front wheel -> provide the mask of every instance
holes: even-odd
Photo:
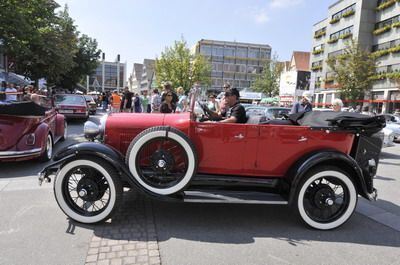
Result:
[[[313,228],[324,230],[328,230],[336,228],[345,223],[351,216],[357,204],[357,192],[353,182],[347,173],[335,167],[319,167],[309,172],[299,186],[297,196],[297,209],[303,221]]]
[[[61,168],[56,177],[54,185],[54,189],[55,197],[59,206],[66,215],[72,219],[79,222],[89,224],[95,223],[107,220],[119,206],[122,200],[122,194],[123,190],[121,182],[116,171],[113,167],[102,160],[93,158],[86,158],[84,159],[74,160],[67,163]]]

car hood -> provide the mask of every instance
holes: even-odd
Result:
[[[395,123],[389,122],[386,123],[386,128],[387,128],[393,131],[394,133],[399,134],[400,134],[400,125]]]
[[[30,118],[14,116],[10,116],[0,115],[0,151],[5,151],[11,148],[18,143],[19,139],[24,135],[30,131],[32,127],[33,127],[39,122],[39,118]]]

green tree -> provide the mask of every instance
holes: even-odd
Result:
[[[98,65],[98,59],[100,55],[101,51],[97,47],[97,40],[93,39],[86,35],[81,35],[78,40],[78,47],[77,52],[73,58],[74,66],[66,73],[61,75],[60,80],[55,84],[58,86],[66,89],[73,90],[76,84],[78,83],[88,75],[92,74]]]
[[[185,90],[189,90],[193,85],[194,83],[198,82],[204,85],[210,85],[210,74],[211,68],[209,63],[202,55],[191,53],[187,45],[186,41],[182,40],[180,41],[176,41],[172,47],[166,47],[165,51],[161,53],[161,57],[156,59],[155,70],[156,72],[157,82],[162,83],[167,81],[171,81],[174,87],[182,86]]]
[[[257,92],[261,92],[271,97],[275,96],[279,94],[279,87],[280,75],[283,70],[283,65],[278,62],[276,54],[272,59],[266,61],[263,67],[263,70],[260,76],[258,76],[251,86],[252,89]]]
[[[334,72],[335,78],[338,84],[340,93],[343,98],[353,101],[363,99],[364,95],[368,94],[371,88],[372,79],[370,78],[375,74],[376,64],[376,59],[372,56],[370,52],[364,49],[354,40],[353,40],[347,44],[344,54],[334,57],[329,58],[327,61],[329,68]]]
[[[0,38],[2,45],[2,49],[11,61],[15,62],[15,66],[12,71],[26,76],[34,80],[45,78],[49,86],[57,83],[64,83],[63,81],[67,75],[72,73],[81,76],[90,72],[93,67],[93,57],[98,58],[97,43],[93,40],[89,39],[85,36],[79,37],[79,33],[72,19],[69,15],[67,6],[61,11],[56,14],[56,10],[59,6],[54,0],[27,0],[22,2],[18,0],[2,0],[0,3]]]

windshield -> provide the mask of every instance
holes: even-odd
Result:
[[[56,104],[74,105],[82,105],[86,104],[86,103],[83,96],[73,95],[56,95],[55,100]]]
[[[93,100],[92,96],[86,95],[84,96],[87,102],[93,101]]]

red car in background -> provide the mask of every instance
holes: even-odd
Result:
[[[292,205],[303,221],[313,228],[324,230],[334,229],[347,221],[354,211],[359,195],[369,200],[376,200],[377,192],[373,184],[379,161],[383,135],[379,132],[386,124],[383,116],[372,117],[348,112],[314,112],[295,114],[284,120],[270,120],[261,116],[250,116],[245,124],[211,122],[206,106],[196,99],[200,90],[194,89],[190,98],[190,111],[186,113],[169,114],[155,113],[115,113],[103,117],[99,125],[87,121],[84,130],[86,138],[101,142],[78,143],[67,147],[54,156],[54,163],[46,167],[40,174],[39,181],[49,180],[49,176],[56,175],[54,182],[55,198],[62,211],[72,219],[84,223],[95,223],[109,219],[121,203],[125,186],[153,197],[166,200],[198,203],[239,203]]]
[[[18,161],[38,158],[42,161],[47,161],[51,159],[53,154],[53,147],[55,143],[66,138],[67,132],[67,124],[63,115],[57,113],[54,107],[51,99],[43,96],[35,95],[35,102],[27,101],[0,102],[0,162],[13,161]]]
[[[76,94],[59,94],[55,95],[55,100],[56,108],[60,114],[62,114],[68,119],[80,119],[87,120],[89,116],[89,108],[85,98],[85,96]]]

